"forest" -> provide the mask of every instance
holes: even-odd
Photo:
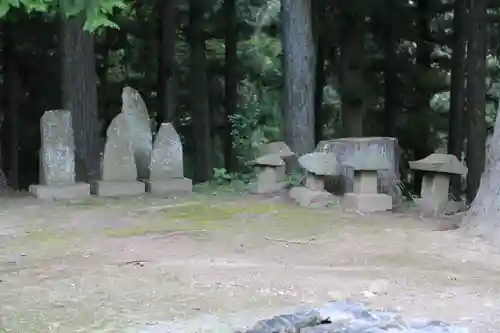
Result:
[[[458,198],[464,193],[470,203],[476,195],[485,166],[487,138],[493,129],[500,90],[500,71],[498,33],[500,1],[489,0],[375,0],[371,1],[281,0],[93,0],[81,1],[59,0],[0,0],[1,30],[1,167],[9,187],[21,190],[37,180],[40,139],[39,119],[45,110],[64,109],[72,112],[77,155],[86,167],[77,177],[87,180],[98,172],[98,162],[106,127],[121,108],[121,91],[127,84],[142,93],[154,123],[172,122],[183,138],[187,175],[199,183],[221,178],[228,180],[247,177],[248,169],[245,163],[261,143],[283,139],[299,155],[312,151],[319,141],[341,137],[382,136],[396,137],[403,152],[400,165],[401,179],[418,194],[420,184],[409,177],[407,162],[425,157],[435,151],[446,151],[465,161],[469,171],[465,183],[459,178],[451,180],[453,193]]]

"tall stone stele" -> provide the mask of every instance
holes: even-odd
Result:
[[[107,137],[103,155],[101,161],[101,172],[99,181],[92,182],[91,187],[92,194],[103,197],[115,197],[139,195],[145,193],[145,187],[144,183],[137,180],[137,170],[136,163],[133,152],[133,143],[129,136],[127,119],[125,115],[120,112],[112,121],[107,130]]]
[[[121,112],[124,116],[123,121],[124,119],[126,125],[122,126],[123,130],[122,136],[128,136],[128,140],[131,142],[131,146],[137,169],[137,176],[139,180],[146,180],[149,176],[149,167],[152,150],[153,141],[151,127],[151,122],[146,105],[142,97],[138,91],[128,86],[122,90],[122,110]],[[125,127],[127,131],[125,134]]]
[[[180,137],[171,123],[162,123],[156,136],[149,164],[149,178],[146,182],[146,190],[152,194],[169,196],[168,195],[176,193],[188,192],[192,192],[192,180],[184,177],[183,170],[183,149]]]
[[[40,199],[48,199],[57,200],[86,198],[90,196],[90,188],[89,184],[75,182],[75,151],[72,123],[72,119],[70,111],[62,110],[52,110],[45,112],[40,121],[41,135],[41,147],[39,153],[39,174],[40,184],[30,186],[29,191],[32,195]]]

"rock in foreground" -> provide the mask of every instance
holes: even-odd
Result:
[[[367,309],[360,303],[345,301],[328,303],[319,308],[308,310],[286,315],[281,315],[268,319],[259,321],[253,328],[243,332],[245,333],[359,333],[408,332],[419,333],[468,333],[468,329],[455,327],[439,321],[425,320],[405,320],[398,314],[386,311],[379,311]]]

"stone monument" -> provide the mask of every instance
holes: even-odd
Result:
[[[156,136],[149,164],[149,178],[146,182],[146,188],[149,193],[160,195],[167,195],[175,193],[192,191],[192,180],[184,177],[183,164],[183,149],[180,137],[171,123],[162,123]]]
[[[72,123],[72,119],[70,111],[62,110],[53,110],[45,112],[40,121],[41,131],[41,147],[39,153],[39,185],[30,185],[29,192],[36,197],[40,199],[51,199],[56,200],[85,198],[90,196],[90,189],[89,184],[75,182],[75,151]]]
[[[391,163],[375,149],[372,147],[365,151],[359,150],[346,161],[345,165],[351,167],[354,171],[354,189],[353,193],[346,193],[342,199],[342,205],[344,209],[354,210],[362,212],[371,212],[392,210],[392,197],[386,194],[378,192],[378,172],[391,169]]]
[[[280,171],[284,167],[285,163],[278,154],[266,154],[249,163],[255,168],[257,178],[252,190],[252,192],[258,194],[272,193],[284,189],[286,184],[284,181],[284,173]]]
[[[281,141],[274,141],[276,142],[271,142],[264,145],[261,150],[261,156],[269,154],[276,154],[286,163],[287,159],[295,155],[295,153],[291,151],[291,149],[287,146],[285,142]],[[279,179],[284,179],[286,175],[286,165],[284,164],[276,169]]]
[[[113,120],[107,130],[107,138],[101,162],[101,173],[99,181],[92,182],[91,187],[92,194],[103,197],[112,197],[138,195],[145,192],[145,184],[137,180],[137,169],[133,153],[133,144],[129,137],[127,120],[125,114],[118,114]]]
[[[337,158],[337,162],[341,165],[345,167],[341,169],[341,177],[327,177],[326,182],[326,189],[331,192],[341,194],[353,192],[354,188],[354,171],[351,167],[345,166],[345,162],[358,151],[367,151],[371,149],[377,150],[380,156],[385,157],[391,164],[391,169],[387,170],[379,171],[379,192],[389,194],[393,199],[393,206],[397,207],[402,204],[403,200],[400,186],[399,173],[399,159],[401,152],[397,139],[389,137],[348,137],[325,141],[321,141],[316,147],[316,151],[328,152],[333,153]]]
[[[450,176],[454,174],[465,176],[468,170],[457,158],[456,156],[449,154],[440,154],[434,153],[421,160],[408,162],[412,170],[420,170],[425,172],[422,181],[420,206],[424,205],[426,210],[430,210],[437,213],[444,209],[448,201]]]
[[[122,112],[125,116],[125,120],[127,124],[128,133],[129,139],[132,143],[132,148],[138,172],[138,179],[148,179],[149,166],[152,149],[152,138],[151,123],[146,105],[138,91],[130,87],[124,87],[122,94]]]
[[[299,163],[306,172],[306,174],[304,186],[300,186],[291,188],[289,193],[290,197],[302,206],[318,208],[327,206],[332,203],[337,204],[339,199],[326,191],[324,182],[326,176],[332,176],[339,175],[339,167],[335,155],[329,153],[319,152],[314,152],[301,156],[298,160]]]

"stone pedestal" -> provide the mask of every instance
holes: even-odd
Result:
[[[192,184],[192,180],[188,178],[175,178],[177,179],[159,180],[154,181],[148,180],[145,181],[146,191],[152,194],[157,195],[170,195],[178,193],[187,193],[192,192],[193,185]]]
[[[323,191],[325,190],[324,177],[315,175],[310,173],[309,172],[306,176],[305,183],[305,187],[306,187],[312,190],[316,190]]]
[[[65,200],[82,199],[90,197],[90,185],[86,183],[72,183],[74,184],[56,185],[29,185],[29,193],[38,199],[47,200]]]
[[[355,171],[354,176],[354,193],[374,194],[378,193],[378,176],[377,171],[361,170],[363,171]]]
[[[91,193],[97,196],[102,197],[110,197],[129,196],[133,196],[140,195],[145,193],[145,183],[138,181],[94,181],[90,186]]]
[[[448,174],[440,173],[434,173],[428,172],[424,174],[422,181],[421,194],[421,198],[434,202],[438,205],[445,204],[448,200],[450,176]]]
[[[392,197],[386,194],[378,193],[347,193],[342,199],[342,207],[348,210],[352,210],[369,213],[369,212],[386,211],[392,209]]]
[[[278,192],[282,190],[286,187],[286,183],[284,182],[273,182],[269,183],[259,182],[258,181],[253,184],[251,184],[251,186],[250,191],[255,194],[266,194],[271,193]]]

